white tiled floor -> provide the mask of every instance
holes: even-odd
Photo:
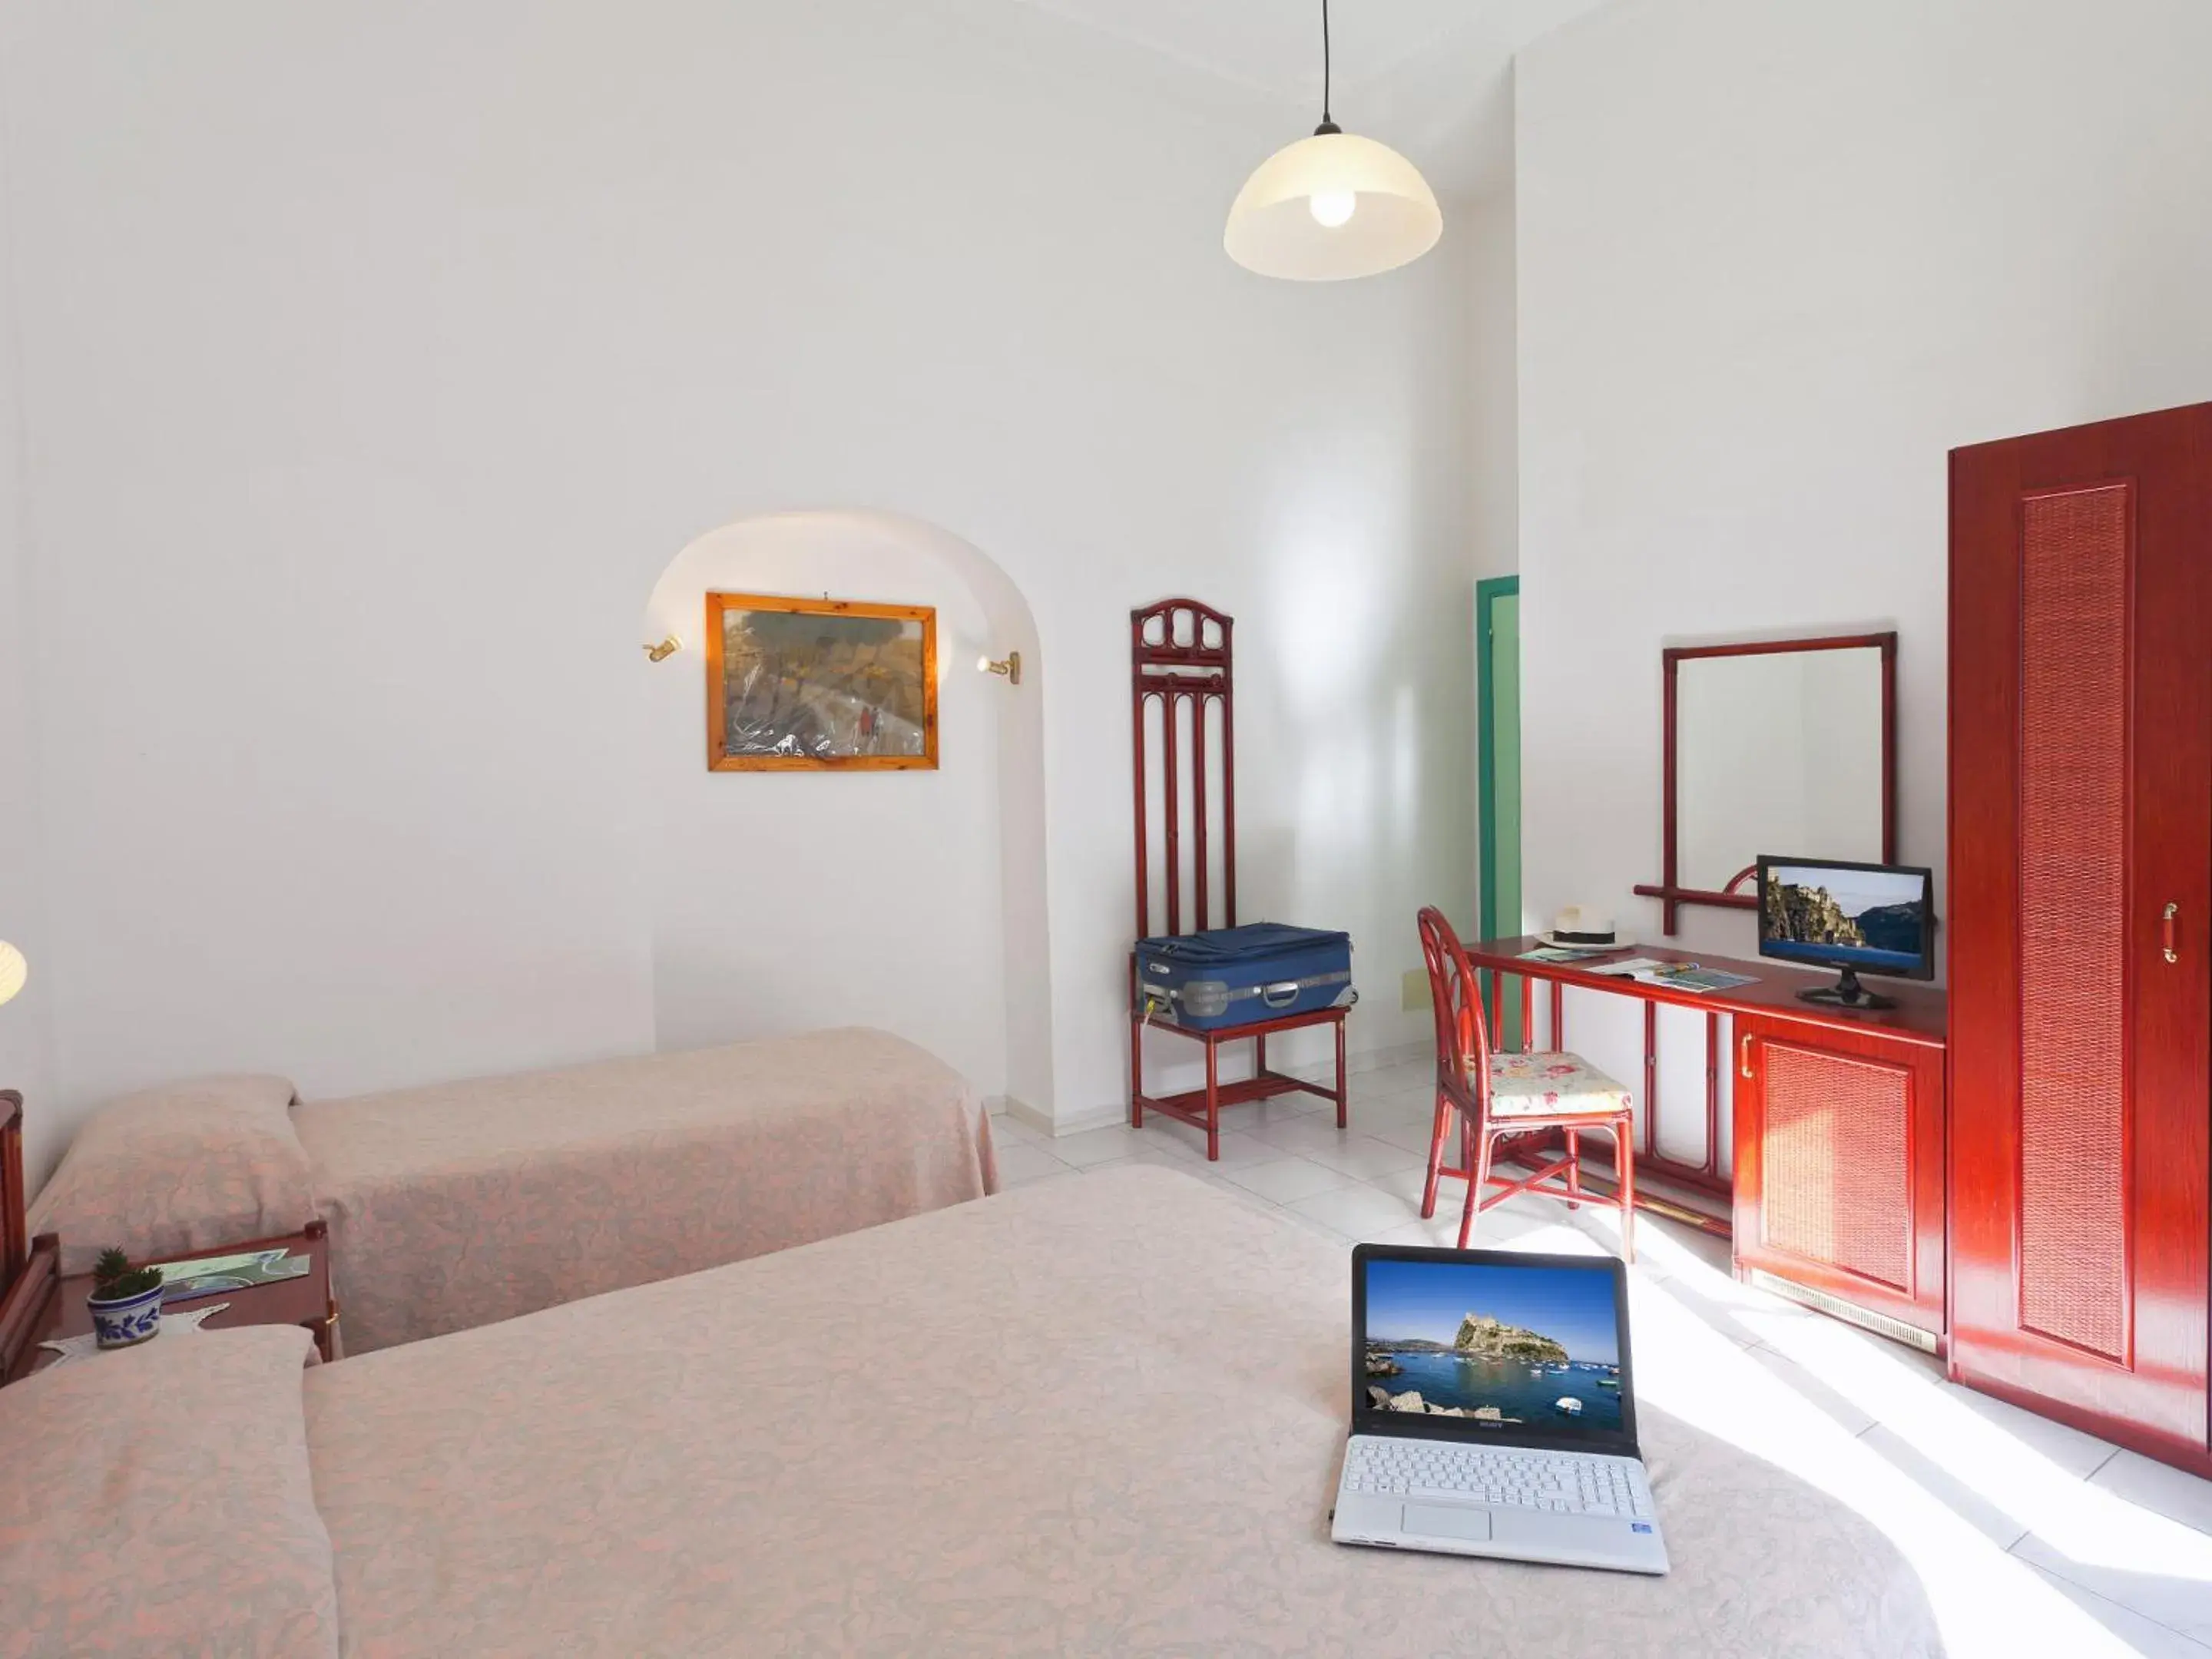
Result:
[[[1649,1217],[1639,1218],[1631,1307],[1640,1398],[1792,1468],[1875,1519],[1917,1565],[1953,1652],[2011,1656],[2141,1655],[2212,1659],[2212,1484],[1945,1381],[1938,1362],[1733,1280],[1725,1243]],[[1224,1111],[1222,1161],[1206,1164],[1202,1134],[1164,1119],[1051,1139],[1005,1117],[995,1119],[1003,1181],[1011,1187],[1138,1161],[1168,1163],[1319,1234],[1345,1242],[1455,1243],[1460,1187],[1448,1182],[1434,1221],[1419,1218],[1429,1103],[1426,1063],[1355,1074],[1350,1130],[1336,1130],[1327,1102],[1300,1095]],[[1613,1215],[1521,1197],[1483,1216],[1476,1243],[1486,1247],[1599,1251],[1618,1243]]]

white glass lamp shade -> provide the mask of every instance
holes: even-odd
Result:
[[[1429,251],[1442,235],[1442,216],[1436,198],[1418,169],[1402,155],[1376,141],[1349,133],[1322,131],[1278,150],[1249,177],[1231,208],[1224,235],[1225,250],[1238,264],[1261,275],[1304,282],[1340,280],[1376,274],[1408,263]]]
[[[27,964],[21,951],[5,941],[0,941],[0,1005],[8,1002],[21,990],[27,978]]]

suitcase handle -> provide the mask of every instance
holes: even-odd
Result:
[[[1287,1007],[1297,1000],[1301,988],[1297,981],[1279,981],[1265,987],[1261,993],[1261,1000],[1266,1006],[1272,1008]]]

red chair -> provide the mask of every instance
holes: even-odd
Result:
[[[1581,1058],[1569,1053],[1502,1054],[1492,1050],[1478,979],[1455,932],[1441,912],[1432,907],[1421,910],[1417,921],[1432,995],[1437,1042],[1437,1098],[1422,1210],[1424,1219],[1434,1216],[1439,1176],[1449,1176],[1468,1182],[1457,1243],[1466,1249],[1478,1214],[1522,1192],[1559,1198],[1573,1207],[1589,1200],[1620,1208],[1623,1259],[1633,1262],[1633,1139],[1630,1091]],[[1520,1180],[1492,1173],[1492,1148],[1498,1137],[1555,1129],[1564,1133],[1565,1154]],[[1580,1184],[1579,1135],[1602,1128],[1613,1135],[1618,1191],[1613,1198],[1586,1199]],[[1443,1164],[1447,1135],[1455,1115],[1459,1124],[1462,1164],[1455,1168]]]

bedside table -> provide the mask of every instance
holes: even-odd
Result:
[[[237,1291],[217,1291],[165,1307],[181,1313],[216,1304],[229,1304],[204,1322],[202,1329],[280,1324],[298,1325],[311,1331],[322,1359],[334,1360],[338,1312],[331,1293],[326,1225],[318,1219],[300,1234],[233,1244],[169,1258],[178,1262],[281,1248],[310,1261],[309,1272],[299,1277]],[[58,1356],[35,1346],[41,1342],[92,1333],[93,1326],[86,1299],[94,1285],[89,1273],[60,1278],[46,1312],[43,1327],[36,1332],[20,1374],[33,1372]]]

